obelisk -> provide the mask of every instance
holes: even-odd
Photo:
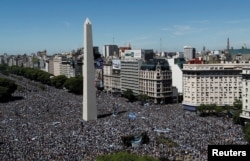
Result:
[[[83,65],[83,120],[88,121],[97,119],[96,96],[96,90],[94,85],[95,75],[94,61],[93,50],[92,30],[92,25],[89,19],[87,18],[84,24],[84,53],[83,60],[84,58]]]

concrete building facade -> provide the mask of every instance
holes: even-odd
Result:
[[[120,61],[119,59],[115,59],[115,61],[111,60],[106,61],[104,64],[103,74],[104,78],[104,87],[106,91],[113,92],[120,92],[121,90],[121,84],[120,69],[116,67],[117,66],[113,63],[116,61]]]
[[[103,50],[103,55],[104,57],[117,56],[118,58],[119,54],[119,49],[117,45],[104,45]]]
[[[242,113],[240,114],[240,118],[241,117],[248,120],[249,122],[250,120],[250,92],[249,94],[250,90],[250,67],[246,68],[243,68],[242,73]]]
[[[132,90],[134,94],[139,94],[139,81],[138,76],[140,67],[141,67],[142,62],[141,58],[140,60],[134,59],[125,59],[121,60],[121,72],[120,77],[121,77],[120,81],[121,85],[121,91],[127,91],[125,90],[130,89]]]
[[[176,92],[180,93],[183,93],[183,79],[182,81],[183,74],[182,70],[183,64],[181,63],[184,63],[184,58],[170,58],[172,59],[167,59],[169,65],[173,74],[172,75],[172,86],[176,87],[178,91]]]
[[[53,70],[54,68],[53,72],[54,76],[62,75],[61,74],[61,69],[62,57],[58,55],[56,55],[53,59]]]
[[[241,76],[242,68],[248,66],[248,64],[227,63],[225,64],[184,64],[183,71],[183,105],[184,109],[195,111],[197,106],[201,104],[216,104],[219,106],[223,106],[228,105],[232,106],[234,101],[242,99],[242,80]]]
[[[184,46],[184,55],[185,59],[190,60],[194,59],[195,58],[196,50],[195,48],[188,46]]]
[[[140,94],[145,94],[151,99],[152,99],[155,104],[164,104],[168,102],[171,102],[172,98],[172,73],[169,66],[168,62],[164,59],[155,59],[143,63],[141,66],[139,73],[139,90]]]

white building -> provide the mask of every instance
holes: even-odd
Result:
[[[183,79],[183,73],[181,68],[179,64],[174,62],[176,61],[175,60],[177,59],[173,58],[170,58],[172,59],[167,59],[169,65],[173,74],[172,75],[172,86],[176,87],[178,91],[178,93],[183,93],[183,82],[182,77]]]
[[[140,60],[132,59],[123,59],[125,60],[121,60],[121,71],[120,75],[121,81],[120,80],[121,86],[121,90],[123,91],[127,91],[125,90],[130,89],[132,90],[134,94],[139,94],[139,81],[138,76],[140,67],[141,67],[142,62],[141,58]]]
[[[125,50],[123,56],[124,59],[138,59],[147,60],[152,59],[154,58],[154,54],[153,49],[142,49],[138,50]]]
[[[103,68],[104,86],[105,90],[112,92],[117,92],[121,90],[120,73],[120,68],[121,70],[120,63],[120,59],[113,59],[105,62]]]
[[[250,122],[250,92],[249,94],[250,88],[250,67],[246,68],[243,68],[242,73],[242,112],[240,116],[241,117],[249,120]],[[249,103],[248,101],[249,99]]]
[[[68,78],[73,77],[75,77],[75,74],[74,69],[70,61],[62,61],[61,64],[61,68],[60,75],[64,75]]]
[[[57,55],[53,58],[53,66],[54,72],[53,70],[54,74],[53,72],[54,76],[62,75],[61,74],[61,69],[62,57]]]
[[[184,64],[183,69],[183,105],[184,109],[192,110],[196,110],[196,107],[202,104],[216,104],[220,106],[229,105],[231,106],[236,99],[241,101],[242,95],[242,80],[241,76],[242,68],[250,65],[246,64],[228,63],[226,64]]]
[[[104,85],[104,89],[107,91],[112,91],[112,85],[111,81],[112,75],[112,62],[110,61],[106,61],[105,63],[104,61],[103,68],[103,73]]]

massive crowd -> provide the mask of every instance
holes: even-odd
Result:
[[[95,160],[98,155],[111,153],[119,151],[127,151],[142,155],[150,155],[156,157],[167,157],[171,160],[193,160],[200,161],[207,160],[207,148],[208,144],[246,144],[243,138],[243,132],[241,126],[233,124],[230,119],[219,117],[201,117],[192,112],[184,111],[180,104],[142,106],[137,102],[133,103],[127,102],[125,98],[119,97],[104,93],[99,93],[97,99],[97,105],[99,117],[96,121],[92,121],[86,122],[82,120],[82,96],[73,94],[61,89],[58,89],[45,85],[45,89],[40,89],[38,84],[24,78],[20,79],[13,78],[19,86],[23,86],[23,90],[18,90],[12,95],[23,98],[0,104],[0,160],[15,160],[19,161],[40,160],[63,160],[90,161]],[[122,146],[121,136],[131,135],[140,132],[147,132],[150,139],[150,143],[141,145],[138,148]],[[176,147],[169,147],[164,144],[157,144],[156,139],[159,135],[163,135],[180,145]],[[136,119],[130,120],[128,116],[130,112],[136,113]]]

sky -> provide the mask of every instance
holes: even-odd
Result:
[[[0,0],[0,55],[4,53],[13,54],[30,54],[39,51],[47,50],[48,54],[53,54],[63,52],[68,52],[83,47],[83,24],[88,16],[92,24],[93,38],[93,45],[98,46],[101,53],[104,45],[113,44],[120,46],[127,46],[131,44],[132,49],[153,49],[156,51],[183,51],[184,46],[192,46],[198,51],[202,50],[203,46],[208,50],[218,50],[225,49],[227,44],[227,38],[230,38],[230,46],[236,49],[241,47],[245,44],[250,48],[250,14],[249,12],[250,0],[44,0],[43,0]]]

